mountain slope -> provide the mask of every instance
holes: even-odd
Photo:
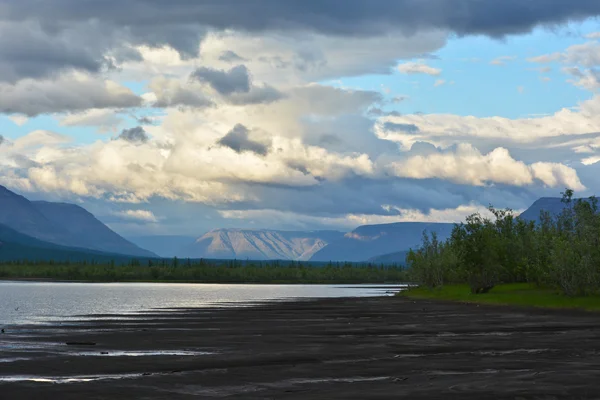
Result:
[[[375,257],[391,253],[407,250],[412,247],[416,247],[420,244],[423,231],[436,232],[440,239],[446,239],[452,231],[454,224],[448,223],[435,223],[402,222],[397,223],[374,225],[364,225],[345,235],[339,240],[333,242],[316,253],[311,257],[310,261],[342,261],[359,262],[366,261]]]
[[[143,249],[128,241],[113,231],[100,221],[92,214],[83,208],[77,205],[65,203],[57,203],[41,201],[35,201],[31,204],[37,209],[52,223],[56,226],[60,226],[67,232],[68,240],[59,243],[65,245],[85,248],[107,252],[148,257],[156,257],[154,253]]]
[[[406,258],[410,250],[402,250],[404,251],[395,252],[382,255],[373,257],[367,261],[380,264],[393,264],[406,265]]]
[[[191,236],[169,235],[158,235],[154,236],[143,236],[129,237],[128,240],[140,247],[147,249],[157,254],[162,257],[182,257],[181,250],[195,242],[196,237]]]
[[[64,203],[32,202],[0,185],[0,223],[21,233],[40,240],[64,246],[92,249],[105,252],[150,257],[156,257],[156,255],[140,248],[127,241],[109,228],[84,209],[78,206]]]
[[[519,215],[520,218],[530,221],[539,221],[540,213],[542,210],[547,211],[552,215],[555,216],[561,213],[565,206],[565,205],[561,200],[561,198],[555,197],[542,197],[534,202],[529,208]]]
[[[117,262],[126,260],[128,257],[122,255],[105,253],[86,249],[67,247],[45,242],[18,232],[4,225],[0,224],[0,261],[20,261],[26,259],[30,261],[54,261],[58,262],[65,261],[89,261],[93,260],[106,262],[113,261]]]
[[[342,237],[344,233],[335,231],[317,231],[307,232],[264,230],[227,229],[218,229],[209,232],[199,238],[192,244],[182,249],[180,253],[182,257],[199,258],[242,259],[265,260],[273,259],[292,260],[308,260],[318,251],[324,247],[330,242]]]
[[[56,243],[64,242],[68,240],[68,233],[62,228],[54,224],[43,215],[28,199],[0,186],[0,223],[26,235],[38,238],[39,239]]]

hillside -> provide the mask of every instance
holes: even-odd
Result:
[[[85,249],[68,247],[58,245],[40,240],[20,233],[4,225],[0,224],[0,261],[21,261],[26,259],[30,261],[90,261],[94,260],[108,262],[112,260],[116,262],[122,261],[126,261],[127,257],[119,254],[113,254]]]
[[[441,240],[449,236],[455,224],[447,223],[398,222],[398,223],[360,226],[340,239],[331,243],[313,255],[310,261],[339,261],[362,262],[383,255],[405,250],[420,245],[423,231],[436,232]]]
[[[148,257],[157,257],[152,252],[142,249],[126,240],[110,229],[86,210],[76,205],[64,203],[55,203],[38,201],[32,202],[0,185],[0,223],[12,229],[25,235],[62,246],[90,249],[110,253]]]
[[[197,258],[240,259],[267,260],[271,259],[292,260],[308,260],[318,251],[331,242],[343,237],[343,233],[335,231],[311,231],[307,232],[295,231],[257,230],[235,229],[217,229],[209,232],[199,238],[192,244],[183,248],[179,253],[182,257]]]
[[[55,226],[61,226],[67,233],[69,239],[61,243],[70,246],[79,247],[108,252],[147,257],[155,257],[156,254],[143,249],[128,241],[113,231],[100,221],[92,214],[78,205],[66,203],[57,203],[41,201],[35,201],[31,203]]]
[[[519,215],[520,218],[530,221],[538,221],[539,219],[540,213],[542,210],[550,212],[550,214],[555,216],[559,214],[564,208],[565,204],[561,202],[561,198],[546,197],[542,197],[534,202],[529,208]]]
[[[373,257],[367,261],[378,264],[391,264],[406,265],[406,258],[409,252],[408,250],[402,250],[404,251],[395,252]]]

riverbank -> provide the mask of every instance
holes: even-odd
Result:
[[[505,305],[559,309],[578,309],[590,311],[600,311],[600,296],[569,297],[559,293],[556,290],[538,287],[532,284],[507,284],[495,286],[489,293],[473,295],[468,285],[446,285],[440,288],[431,289],[424,287],[413,287],[398,294],[398,295],[411,299],[466,302],[470,303],[485,304]]]
[[[550,398],[587,398],[600,390],[600,384],[596,378],[598,365],[597,339],[600,322],[591,314],[579,311],[556,311],[417,300],[392,297],[327,299],[268,303],[248,308],[212,309],[180,309],[150,312],[140,315],[104,315],[75,323],[9,327],[1,338],[0,391],[5,398],[118,399],[141,398],[190,399],[194,398],[295,399],[315,398],[342,399],[407,398],[413,399]],[[86,345],[66,345],[67,342],[90,343]]]

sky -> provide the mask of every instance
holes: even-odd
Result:
[[[585,198],[600,192],[600,5],[597,0],[394,0],[249,0],[129,0],[53,0],[7,0],[0,5],[0,184],[29,198],[77,203],[124,236],[155,235],[200,235],[214,228],[236,228],[302,230],[328,229],[351,230],[360,225],[406,221],[457,222],[492,205],[522,211],[540,196],[557,196],[568,187]]]

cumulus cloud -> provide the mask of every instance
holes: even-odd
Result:
[[[118,135],[117,139],[123,140],[132,143],[145,143],[149,141],[149,137],[145,130],[140,126],[135,127],[127,129],[123,129],[119,135]]]
[[[191,77],[203,82],[208,83],[214,90],[223,95],[229,95],[233,93],[246,93],[250,91],[250,77],[247,68],[243,65],[239,65],[227,71],[225,70],[219,70],[203,67],[198,68],[192,73]]]
[[[466,144],[457,145],[456,151],[439,152],[425,156],[413,156],[390,164],[390,171],[396,176],[415,179],[446,179],[457,183],[480,186],[495,183],[518,186],[532,185],[536,179],[551,187],[568,187],[578,191],[585,188],[580,181],[575,170],[562,164],[540,162],[529,165],[513,159],[507,149],[497,148],[487,154],[482,154],[473,146]]]
[[[481,140],[492,140],[512,144],[520,144],[537,143],[544,146],[540,139],[556,138],[571,135],[582,135],[594,132],[600,132],[600,118],[597,113],[600,108],[600,97],[596,97],[580,103],[576,110],[564,108],[551,115],[542,117],[513,119],[498,117],[479,118],[472,116],[463,116],[448,114],[416,114],[380,117],[375,129],[376,135],[380,138],[399,143],[403,149],[408,150],[416,141],[427,141],[441,147],[446,147],[466,141]],[[409,126],[411,129],[399,129],[398,126],[402,127]]]
[[[408,62],[398,66],[398,70],[402,73],[409,74],[424,74],[428,75],[437,76],[441,74],[441,69],[436,68],[432,67],[420,62]]]
[[[300,229],[317,225],[322,226],[333,226],[348,229],[352,229],[359,225],[407,222],[457,223],[462,222],[468,216],[474,213],[479,213],[485,215],[491,215],[486,207],[471,203],[470,204],[460,205],[455,208],[421,210],[414,208],[403,208],[385,204],[380,206],[384,214],[347,213],[339,215],[321,216],[296,212],[268,209],[236,210],[220,210],[218,214],[227,219],[258,221],[271,221],[281,225],[296,226]]]
[[[113,215],[121,217],[125,219],[136,221],[145,222],[158,222],[157,218],[151,211],[147,210],[138,209],[136,210],[126,210],[115,212],[114,211]]]
[[[595,41],[592,41],[581,44],[573,45],[569,47],[563,52],[557,52],[528,59],[528,61],[542,63],[555,62],[559,62],[567,66],[561,69],[565,73],[570,75],[575,79],[570,79],[569,82],[583,89],[594,91],[600,88],[600,42]],[[548,71],[539,71],[543,73]]]
[[[58,79],[38,80],[22,80],[13,85],[9,84],[0,84],[0,113],[11,114],[22,114],[31,117],[46,113],[54,113],[85,110],[93,108],[127,108],[141,106],[141,99],[128,89],[117,83],[109,80],[105,81],[95,79],[86,75],[76,74],[74,75],[61,75]]]
[[[118,126],[124,122],[123,118],[120,116],[118,111],[113,109],[101,109],[93,108],[82,112],[69,114],[60,118],[60,125],[71,127],[77,126],[96,127],[100,132],[109,131],[114,131]]]
[[[238,55],[238,54],[231,50],[224,50],[219,57],[219,60],[222,61],[229,63],[235,63],[240,62],[247,61],[246,59]]]
[[[152,103],[153,106],[162,108],[183,106],[197,108],[209,107],[214,105],[213,101],[208,98],[203,92],[201,88],[184,84],[184,83],[178,80],[162,76],[154,78],[150,83],[149,87],[154,97]]]
[[[249,151],[261,155],[266,155],[270,147],[270,143],[266,141],[251,140],[250,135],[250,131],[243,124],[238,124],[216,143],[229,148],[238,153],[245,151]]]
[[[587,90],[594,91],[600,88],[600,69],[592,69],[582,70],[577,67],[567,67],[562,69],[562,71],[574,77],[575,78],[568,81],[573,84]]]

